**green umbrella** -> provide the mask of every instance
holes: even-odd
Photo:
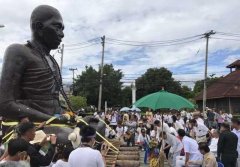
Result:
[[[193,109],[194,108],[194,104],[191,103],[191,102],[184,98],[178,95],[172,93],[166,92],[168,91],[161,90],[161,91],[147,95],[137,101],[132,105],[135,105],[137,107],[146,107],[150,108],[154,110],[161,109],[174,109],[178,110],[184,108],[189,108]],[[163,129],[163,112],[162,115],[162,122],[161,124]],[[161,147],[162,152],[163,151],[163,147]],[[163,130],[162,132],[163,135]],[[163,140],[164,142],[164,139]]]
[[[135,106],[138,107],[146,107],[150,108],[154,110],[161,109],[174,109],[179,110],[183,108],[188,108],[192,109],[196,106],[186,99],[178,95],[172,93],[166,92],[168,91],[161,90],[161,91],[154,93],[148,95],[143,97],[134,103]]]

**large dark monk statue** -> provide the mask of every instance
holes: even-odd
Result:
[[[50,54],[51,49],[57,49],[64,36],[63,32],[64,28],[63,20],[58,10],[50,6],[42,5],[34,9],[31,16],[30,23],[32,34],[31,40],[26,44],[14,44],[8,47],[5,53],[0,83],[0,115],[10,120],[17,120],[19,115],[26,115],[31,121],[38,122],[46,121],[56,114],[62,114],[63,112],[59,100],[59,94],[62,93],[66,100],[66,97],[62,87],[62,80],[58,65],[55,60]],[[56,133],[60,139],[67,140],[67,135],[72,129],[64,127],[51,127],[49,128],[45,128],[46,132],[51,133]],[[65,116],[61,116],[55,121],[62,123],[66,122]]]

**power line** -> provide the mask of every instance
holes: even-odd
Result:
[[[69,51],[82,49],[83,48],[91,47],[92,46],[100,44],[98,43],[92,43],[92,44],[85,46],[74,48],[66,48],[65,50]]]
[[[198,35],[182,38],[170,40],[156,41],[145,42],[141,41],[139,41],[123,40],[111,38],[106,38],[110,41],[121,42],[131,43],[150,44],[163,44],[167,43],[178,42],[187,40],[202,36],[204,35],[202,34]]]
[[[238,33],[233,33],[219,32],[217,30],[216,34],[220,35],[227,36],[240,37],[240,34]]]
[[[120,42],[116,42],[110,41],[112,42],[106,42],[106,43],[114,45],[123,45],[128,46],[143,47],[152,47],[167,46],[179,45],[184,44],[194,42],[199,40],[203,38],[198,38],[196,39],[186,41],[173,43],[165,44],[136,44],[126,43]]]
[[[226,38],[212,37],[211,38],[211,39],[215,39],[228,40],[236,41],[240,41],[240,39],[236,39]]]
[[[73,47],[77,46],[82,45],[90,44],[94,42],[100,41],[100,37],[96,37],[98,38],[95,38],[88,40],[84,42],[77,43],[71,44],[67,44],[66,47]]]

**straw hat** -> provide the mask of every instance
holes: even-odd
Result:
[[[78,148],[80,145],[81,141],[80,132],[80,128],[76,127],[73,131],[73,132],[69,134],[68,139],[69,140],[70,140],[74,149]]]

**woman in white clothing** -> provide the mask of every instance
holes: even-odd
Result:
[[[170,150],[169,151],[169,158],[168,156],[170,164],[175,167],[176,165],[176,158],[178,155],[179,157],[182,149],[183,149],[183,145],[181,141],[175,136],[169,133],[164,132],[163,131],[160,135],[169,146],[171,146]]]

